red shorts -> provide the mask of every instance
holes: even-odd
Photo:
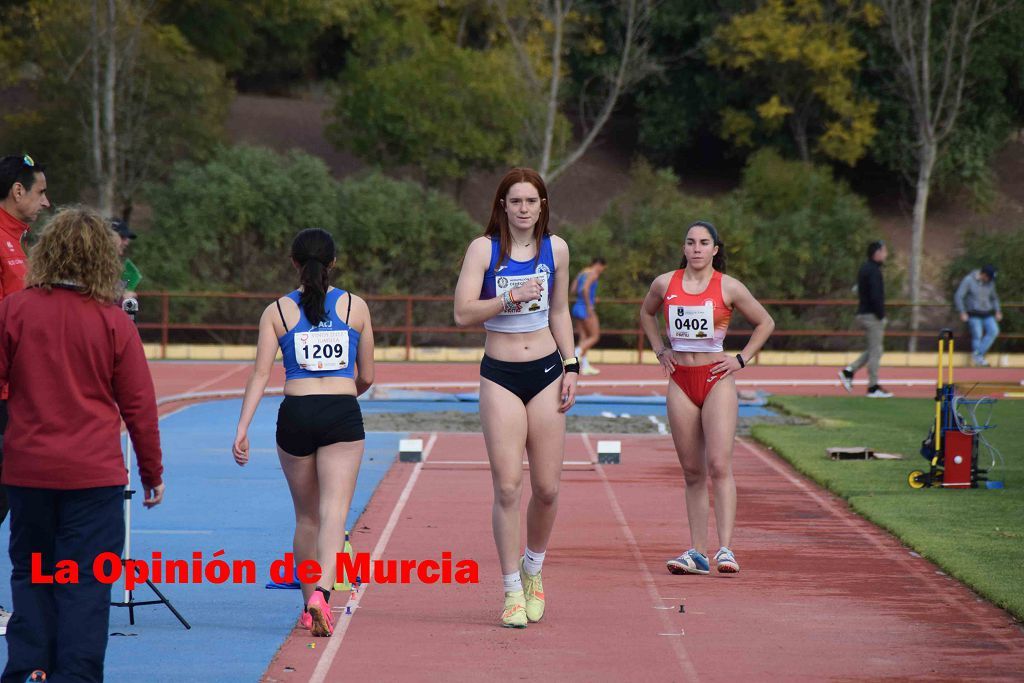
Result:
[[[696,366],[689,366],[677,365],[671,376],[672,379],[686,395],[698,408],[702,407],[707,397],[720,378],[722,374],[712,374],[711,370],[714,364]]]

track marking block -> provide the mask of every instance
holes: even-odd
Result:
[[[422,462],[423,443],[423,439],[401,439],[399,446],[399,462],[417,463]]]
[[[598,441],[596,450],[599,464],[620,464],[621,446],[621,441]]]

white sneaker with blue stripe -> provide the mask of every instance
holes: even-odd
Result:
[[[710,569],[708,557],[691,548],[678,557],[667,561],[666,565],[669,571],[673,574],[708,574]]]

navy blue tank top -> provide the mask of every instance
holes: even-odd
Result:
[[[299,322],[279,338],[287,380],[303,378],[339,377],[354,378],[357,351],[360,334],[339,317],[336,310],[338,301],[346,291],[336,288],[328,291],[325,298],[325,312],[328,318],[317,325],[311,324],[304,312],[300,302],[301,293],[297,290],[285,295],[299,307]]]

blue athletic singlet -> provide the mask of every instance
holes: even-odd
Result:
[[[286,296],[299,306],[299,322],[279,338],[287,380],[304,378],[341,377],[354,378],[356,355],[360,334],[339,317],[336,310],[337,303],[346,291],[336,288],[328,291],[325,300],[325,311],[329,318],[315,326],[310,323],[304,312],[300,302],[300,293],[297,289]]]
[[[593,307],[595,303],[598,284],[598,280],[596,277],[590,287],[589,293],[585,293],[583,288],[588,273],[581,272],[578,277],[576,283],[576,299],[571,310],[571,316],[578,319],[582,320],[587,318],[588,306]]]
[[[548,326],[549,316],[549,296],[555,275],[555,266],[550,236],[546,236],[541,240],[539,260],[519,261],[510,259],[498,267],[500,252],[500,241],[492,238],[492,250],[490,263],[484,277],[480,299],[492,299],[520,286],[529,279],[539,277],[542,281],[542,294],[539,300],[518,303],[506,308],[499,314],[484,322],[485,330],[510,333],[531,332]]]

